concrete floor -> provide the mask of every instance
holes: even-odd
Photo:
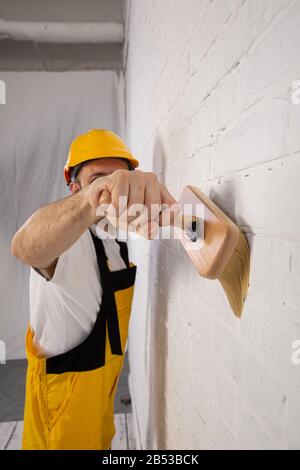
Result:
[[[23,419],[23,413],[25,393],[25,383],[27,360],[11,360],[3,364],[0,365],[0,422],[6,422],[19,421]]]

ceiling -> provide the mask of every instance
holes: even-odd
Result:
[[[74,41],[64,42],[57,38],[50,42],[43,42],[39,37],[28,40],[18,40],[8,35],[9,39],[0,39],[0,70],[5,71],[13,70],[18,71],[36,70],[41,71],[53,71],[123,69],[123,54],[124,42],[123,38],[115,42],[79,42]],[[17,28],[28,28],[28,22],[43,22],[46,29],[48,23],[78,23],[89,29],[89,25],[85,23],[100,23],[115,22],[124,25],[127,0],[4,0],[0,0],[0,20],[5,20],[5,24],[10,25],[17,21]],[[76,25],[73,25],[75,35]],[[0,36],[2,31],[0,25]]]

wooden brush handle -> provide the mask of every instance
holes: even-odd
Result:
[[[204,236],[203,245],[200,250],[192,250],[190,244],[185,241],[184,236],[181,241],[196,268],[201,276],[210,279],[220,278],[236,247],[239,240],[239,229],[233,221],[204,193],[198,188],[194,186],[186,186],[183,190],[179,200],[181,204],[200,203],[204,205],[204,212],[203,216],[204,222]]]

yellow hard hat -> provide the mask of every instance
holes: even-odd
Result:
[[[87,133],[80,135],[71,143],[69,151],[68,159],[64,168],[64,176],[67,183],[70,184],[72,168],[81,163],[94,159],[112,157],[124,158],[130,161],[135,169],[139,164],[138,160],[134,158],[130,151],[121,138],[112,131],[104,129],[91,129]]]

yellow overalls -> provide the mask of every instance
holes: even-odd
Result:
[[[63,449],[100,450],[109,449],[115,433],[114,416],[114,398],[124,361],[124,351],[127,338],[136,271],[136,265],[128,261],[127,244],[119,241],[121,255],[126,264],[126,268],[110,272],[102,241],[90,231],[95,247],[103,291],[101,305],[97,318],[92,330],[86,339],[78,345],[65,353],[49,358],[39,358],[33,344],[33,334],[29,326],[26,335],[26,352],[28,363],[26,382],[26,394],[24,418],[23,449]]]

